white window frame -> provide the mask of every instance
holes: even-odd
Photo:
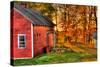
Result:
[[[18,48],[22,49],[26,48],[26,34],[18,34]],[[20,36],[24,36],[25,38],[25,47],[20,47],[19,38]]]

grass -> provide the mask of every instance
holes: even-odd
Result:
[[[82,61],[82,62],[86,60],[87,61],[87,60],[90,60],[90,61],[96,61],[96,55],[92,55],[92,54],[83,54],[84,53],[66,52],[66,53],[57,54],[57,53],[52,52],[48,54],[44,54],[40,56],[37,56],[37,57],[31,59],[18,59],[13,61],[13,65],[17,65],[18,66],[19,65],[55,64],[55,63],[70,63],[70,62],[81,62]],[[92,58],[95,58],[95,59],[92,60]],[[90,59],[91,59],[91,60]]]

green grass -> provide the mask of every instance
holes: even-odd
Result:
[[[85,61],[86,60],[87,62],[86,58],[87,59],[95,58],[96,60],[96,55],[88,54],[78,53],[72,52],[68,52],[60,54],[58,54],[53,52],[49,54],[44,54],[40,56],[34,57],[36,58],[28,59],[20,59],[14,60],[14,64],[12,65],[30,65],[43,64],[49,64],[60,63],[64,63],[77,62]],[[85,59],[84,58],[86,59],[84,60],[81,59]]]

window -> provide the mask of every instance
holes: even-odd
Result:
[[[37,37],[41,36],[40,35],[40,33],[37,33]]]
[[[18,48],[25,48],[26,42],[26,38],[25,34],[18,34]]]

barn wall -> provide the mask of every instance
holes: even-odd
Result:
[[[34,32],[34,54],[35,56],[39,54],[42,54],[44,46],[45,48],[46,46],[46,33],[48,28],[44,26],[34,26],[34,30],[33,28]]]
[[[10,57],[15,58],[32,58],[32,51],[34,55],[33,56],[36,56],[41,54],[45,53],[45,50],[47,50],[47,39],[48,27],[46,26],[33,26],[33,38],[34,42],[33,40],[33,46],[32,46],[32,38],[31,34],[32,36],[31,32],[32,34],[31,29],[32,25],[31,27],[31,22],[30,21],[25,18],[27,17],[22,16],[20,13],[15,10],[11,10],[14,12],[12,12],[13,14],[13,18],[12,16],[13,20],[11,24],[11,30],[12,30],[11,34],[11,38],[12,42],[11,40],[12,47],[11,45],[12,56]],[[22,49],[18,48],[18,34],[26,34],[26,48]],[[53,33],[50,33],[48,36],[48,45],[51,47],[53,47],[53,35],[54,37]],[[32,49],[32,47],[33,47],[33,50]]]
[[[31,40],[32,42],[31,37],[31,22],[27,20],[27,19],[14,9],[12,13],[13,13],[13,18],[12,16],[13,20],[12,22],[11,25],[12,23],[11,30],[12,30],[11,34],[12,38],[11,36],[12,40],[12,45],[14,45],[10,48],[12,48],[12,57],[15,58],[31,58],[32,56],[32,51],[31,46],[32,48],[32,44]],[[26,48],[21,49],[19,48],[18,47],[18,34],[26,34]]]
[[[45,53],[45,50],[47,50],[47,39],[48,27],[46,26],[34,26],[34,55],[37,56],[37,55]],[[51,36],[49,39],[49,44],[48,42],[49,46],[51,45],[52,47],[53,40],[51,40],[50,39],[52,39],[53,35],[52,34],[48,35]]]
[[[53,33],[49,33],[48,36],[48,43],[50,47],[53,47],[54,41],[54,34]]]

